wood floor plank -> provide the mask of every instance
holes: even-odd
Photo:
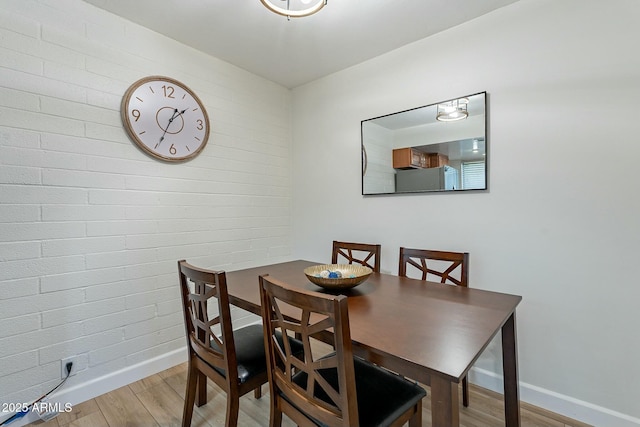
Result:
[[[97,411],[76,419],[69,424],[61,425],[61,427],[110,427],[106,420],[104,416],[101,411]]]
[[[59,425],[56,417],[46,422],[41,421],[37,421],[29,425],[32,425],[30,426],[45,427],[59,427]]]
[[[156,421],[160,427],[172,427],[181,425],[182,416],[184,403],[184,399],[173,390],[166,382],[163,381],[136,394],[138,398]],[[203,427],[208,426],[215,427],[217,424],[211,424],[201,416],[194,410],[192,427]]]
[[[56,418],[60,427],[66,426],[70,424],[76,420],[80,419],[92,414],[101,412],[94,398],[79,404],[73,405],[72,410],[69,412],[60,413]]]
[[[105,417],[109,425],[113,427],[119,426],[124,427],[136,427],[140,426],[157,427],[158,424],[153,417],[133,392],[130,387],[125,386],[100,396],[96,398],[97,403]]]
[[[261,427],[269,425],[269,409],[270,399],[267,386],[265,384],[263,391],[263,396],[259,399],[255,399],[252,393],[250,393],[242,397],[240,403],[240,414],[247,427]],[[285,416],[284,415],[282,422],[282,427],[296,427],[296,424]]]
[[[134,393],[137,394],[163,382],[163,377],[159,374],[155,374],[150,376],[134,382],[128,385]]]
[[[186,386],[187,372],[186,368],[180,371],[173,370],[173,374],[169,375],[164,375],[163,379],[183,400],[186,392]],[[208,392],[209,394],[210,382],[212,381],[208,381]]]
[[[497,426],[504,425],[504,417],[496,417],[483,411],[471,403],[470,406],[466,408],[462,407],[460,411],[460,423],[465,427],[478,427]],[[430,410],[427,414],[430,422],[431,415]]]
[[[562,415],[558,414],[552,412],[536,406],[529,404],[525,402],[521,402],[521,408],[523,412],[529,413],[536,417],[549,418],[558,421],[562,427],[593,427],[592,425],[578,421]]]
[[[158,374],[163,380],[174,375],[183,373],[186,379],[186,374],[188,366],[188,362],[185,362],[180,364],[161,372]]]
[[[470,384],[470,406],[466,408],[461,407],[461,423],[468,427],[480,427],[489,425],[504,425],[504,405],[502,399],[502,395],[496,394],[490,397],[487,393],[489,391],[483,391],[478,387]],[[521,407],[521,419],[522,427],[564,427],[564,423],[552,418],[542,416]]]

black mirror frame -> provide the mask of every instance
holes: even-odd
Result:
[[[488,141],[489,137],[488,102],[488,93],[485,91],[446,100],[380,116],[361,121],[361,149],[362,153],[361,160],[361,195],[366,196],[402,195],[419,194],[443,194],[466,192],[485,192],[489,190],[489,146]],[[378,119],[386,118],[400,114],[407,113],[426,108],[433,108],[437,109],[437,104],[442,104],[464,98],[469,98],[478,96],[483,94],[483,99],[482,106],[484,118],[484,162],[485,166],[484,171],[484,188],[460,189],[451,189],[447,190],[443,189],[431,190],[401,191],[370,193],[365,193],[365,177],[369,169],[369,160],[367,154],[367,149],[364,138],[364,124]],[[454,140],[450,142],[458,142]]]

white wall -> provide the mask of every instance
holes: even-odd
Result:
[[[329,262],[332,239],[382,244],[382,270],[396,273],[399,246],[470,252],[470,286],[524,296],[518,311],[519,356],[522,399],[600,425],[640,425],[640,343],[637,330],[640,294],[635,267],[639,253],[640,188],[635,173],[640,155],[638,110],[640,62],[636,44],[640,38],[640,3],[635,0],[524,0],[456,28],[418,42],[294,90],[294,252],[296,257]],[[485,192],[367,197],[360,196],[360,124],[361,120],[482,91],[488,91],[489,190]],[[498,344],[490,346],[476,365],[475,380],[486,385],[492,373],[501,373]]]
[[[184,331],[177,284],[177,259],[185,258],[197,265],[228,270],[283,260],[291,255],[291,92],[283,88],[77,0],[2,0],[0,20],[0,402],[33,401],[60,380],[60,359],[77,355],[77,375],[70,378],[64,390],[81,390],[65,399],[84,399],[186,360]],[[119,110],[124,91],[140,77],[161,74],[181,80],[199,95],[210,115],[212,131],[208,145],[199,157],[189,163],[167,164],[150,158],[130,142],[122,127]]]

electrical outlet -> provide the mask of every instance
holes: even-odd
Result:
[[[67,365],[68,363],[72,363],[71,371],[69,375],[70,376],[71,376],[75,375],[78,368],[77,362],[77,358],[76,356],[72,356],[61,360],[61,378],[64,379],[67,377]]]

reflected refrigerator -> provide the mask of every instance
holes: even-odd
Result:
[[[458,170],[449,166],[434,168],[425,168],[402,170],[396,170],[396,192],[440,191],[445,190],[454,190],[458,188]]]

